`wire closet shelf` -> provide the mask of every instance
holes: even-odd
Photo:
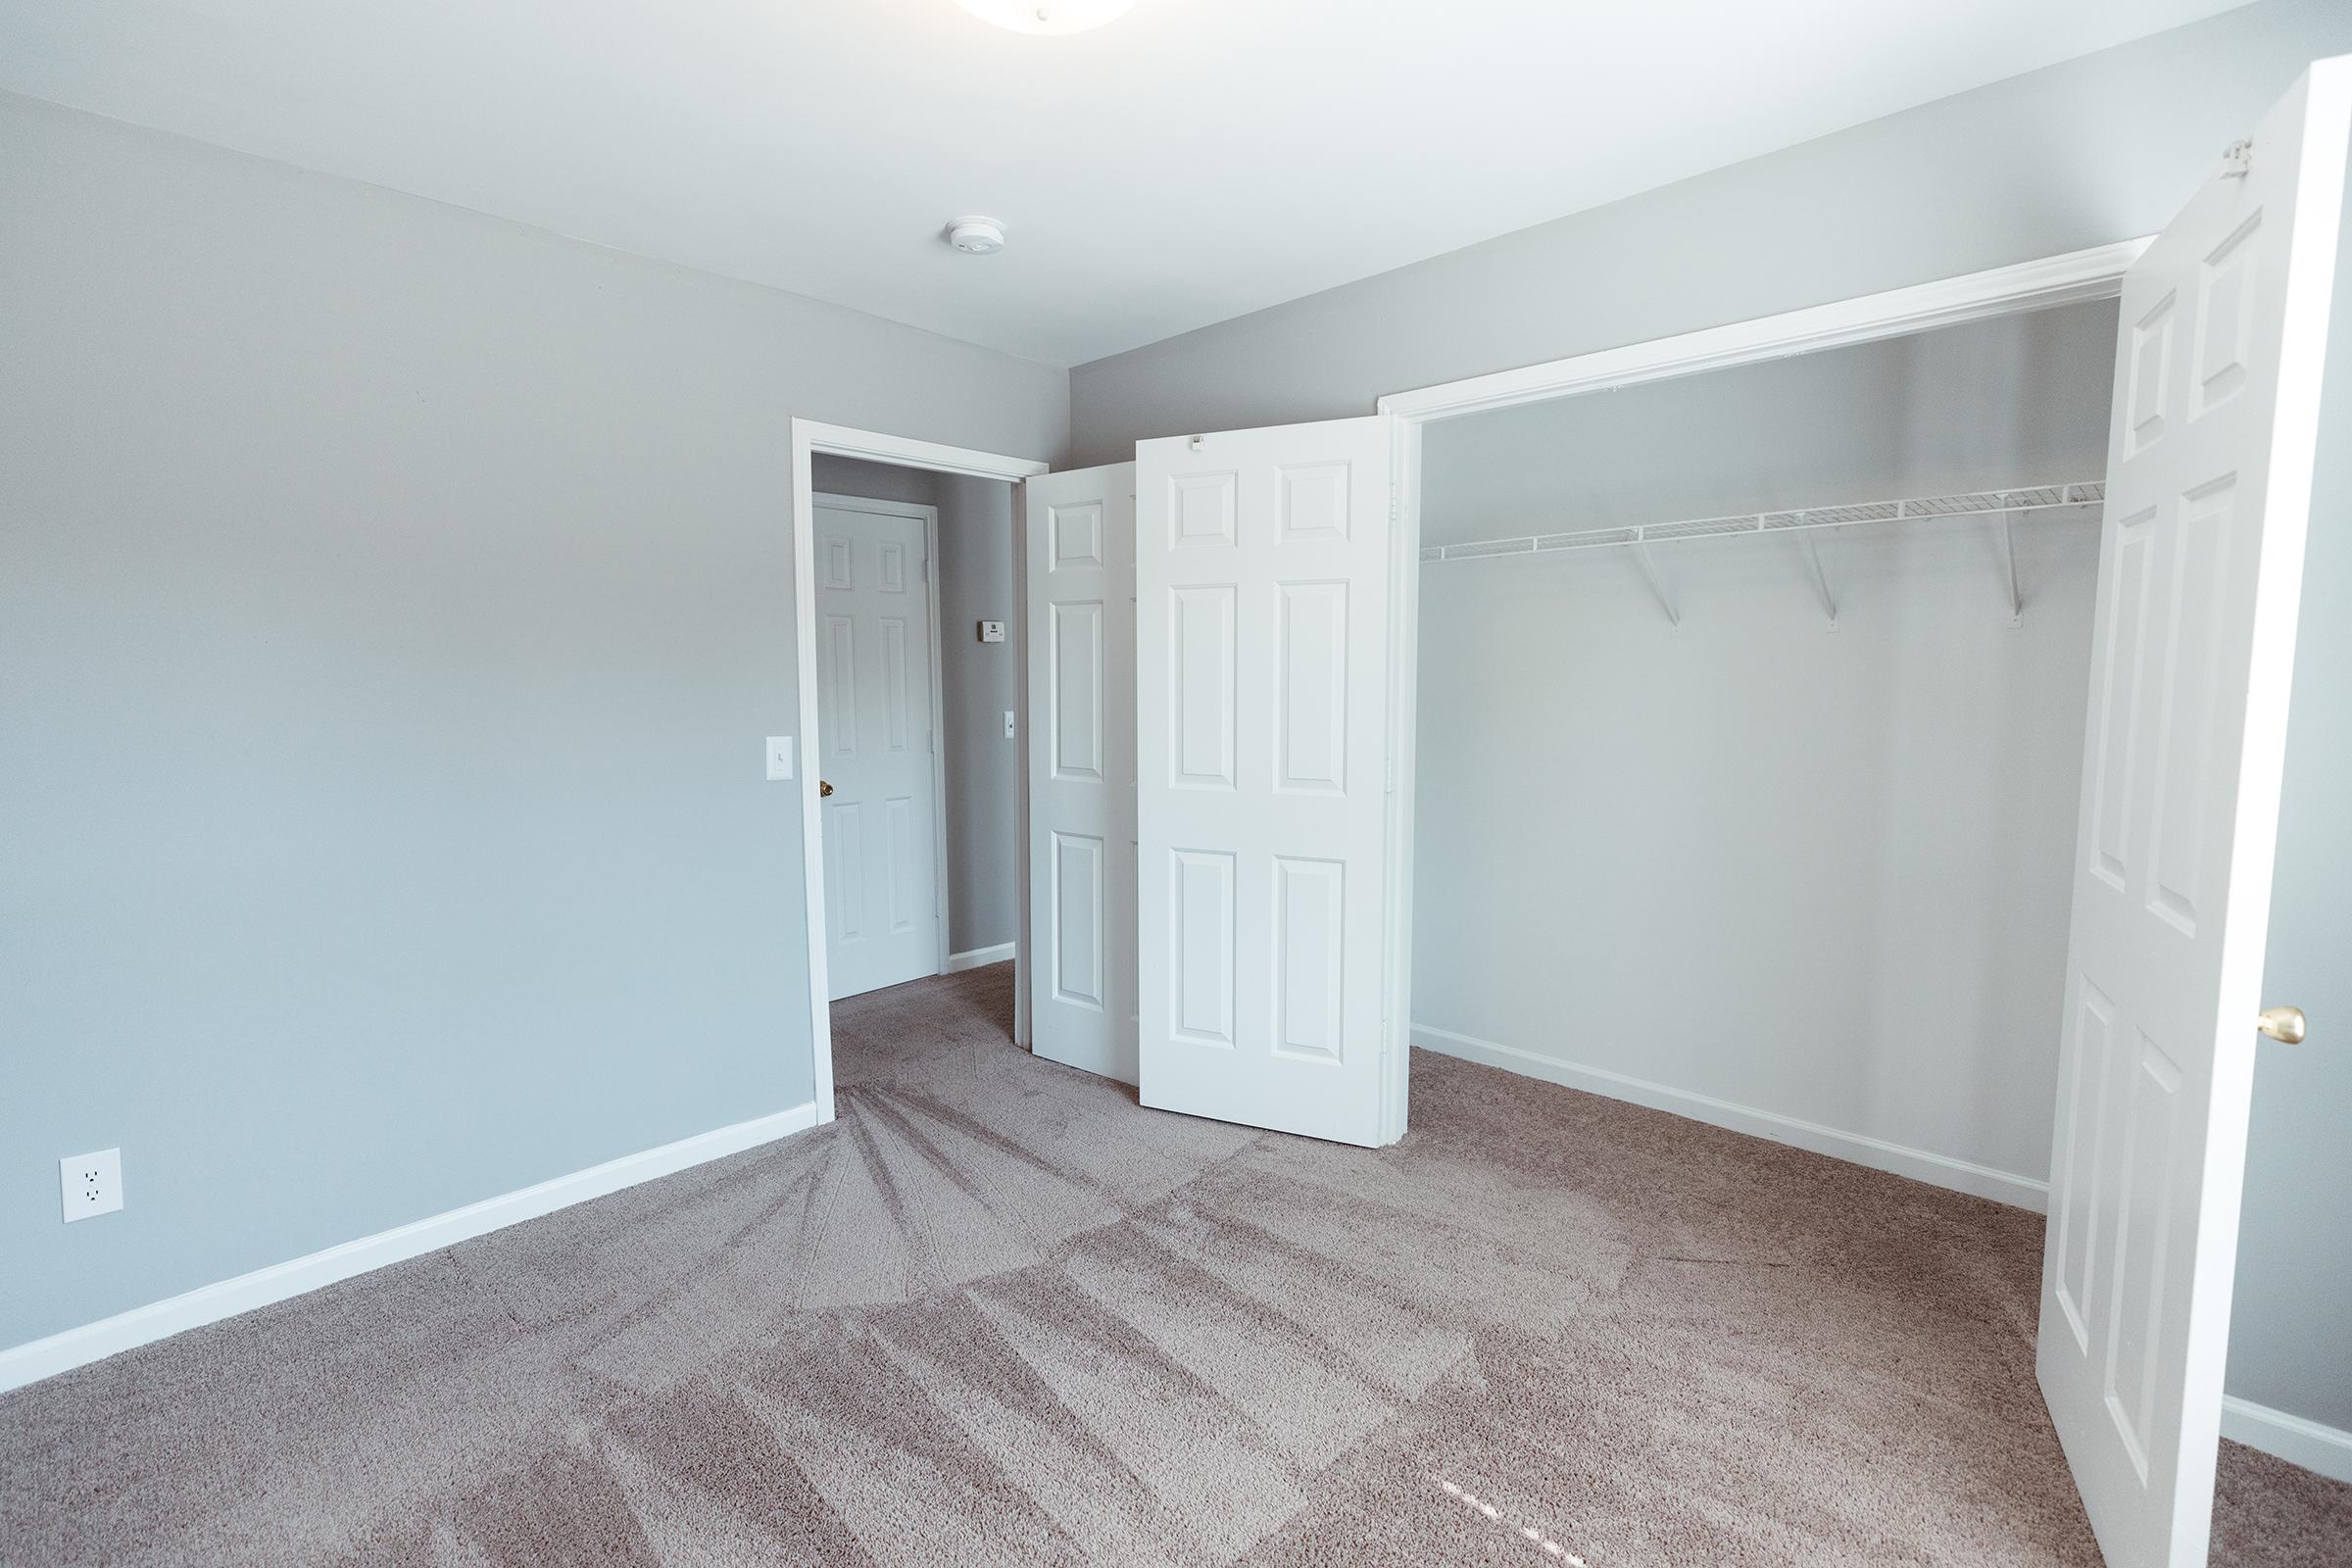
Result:
[[[1996,519],[2057,514],[2101,506],[2105,496],[2104,480],[2079,482],[1668,521],[1645,524],[1501,537],[1421,549],[1421,562],[1451,562],[1610,546],[1641,546],[1674,540],[1846,527],[1866,524],[1979,516]]]

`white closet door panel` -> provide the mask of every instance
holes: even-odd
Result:
[[[1081,834],[1055,832],[1053,836],[1053,898],[1057,902],[1049,918],[1054,937],[1051,975],[1053,1000],[1107,1014],[1106,966],[1107,885],[1104,846],[1102,838]]]
[[[1235,756],[1241,698],[1237,676],[1237,584],[1175,586],[1168,595],[1170,694],[1169,714],[1172,726],[1172,783],[1184,788],[1231,791],[1236,788]]]
[[[1392,550],[1392,422],[1379,417],[1146,442],[1138,446],[1138,662],[1146,716],[1138,734],[1141,1096],[1149,1105],[1370,1146],[1383,1142],[1382,1092],[1393,1044],[1383,1013],[1383,951]]]
[[[2108,1563],[2186,1568],[2206,1559],[2289,685],[2318,426],[2319,393],[2352,112],[2352,61],[2318,65],[2255,132],[2248,167],[2222,169],[2127,275],[2123,298],[2077,854],[2037,1360],[2044,1395]]]
[[[934,715],[926,526],[921,518],[820,502],[813,509],[816,564],[818,730],[814,760],[833,793],[821,801],[826,874],[829,991],[835,1000],[935,973],[939,966],[938,871],[935,849]]]
[[[1341,861],[1277,857],[1274,862],[1276,900],[1274,970],[1278,988],[1272,1049],[1278,1054],[1337,1061],[1342,1057],[1345,1013],[1346,864]]]
[[[1103,716],[1106,604],[1101,599],[1050,603],[1049,612],[1051,719],[1050,752],[1053,778],[1103,783],[1104,779],[1104,747]]]
[[[1024,483],[1026,659],[1029,688],[1030,1029],[1032,1050],[1052,1059],[1133,1084],[1137,1077],[1134,1021],[1136,745],[1134,465],[1044,474]]]
[[[1172,849],[1168,850],[1170,902],[1165,942],[1170,995],[1166,1029],[1176,1040],[1192,1044],[1230,1048],[1235,1044],[1237,857],[1233,852]]]

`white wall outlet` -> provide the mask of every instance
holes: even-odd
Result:
[[[121,1210],[123,1206],[121,1150],[112,1149],[70,1157],[60,1160],[63,1219],[68,1223]]]
[[[980,620],[978,624],[979,641],[983,643],[1001,643],[1005,641],[1005,623],[1001,620]]]
[[[1004,736],[1007,739],[1015,738],[1015,710],[1005,710],[1004,714]]]
[[[794,742],[791,736],[766,737],[766,779],[770,781],[789,780],[794,777]]]

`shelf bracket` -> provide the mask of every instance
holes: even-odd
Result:
[[[1997,515],[1997,535],[2009,612],[2006,624],[2013,629],[2022,626],[2022,597],[2016,564],[2013,534],[2013,514],[2005,510]]]
[[[1827,616],[1829,631],[1838,631],[1838,608],[1820,559],[1816,542],[1809,531],[1799,531],[1797,538],[1810,571],[1819,601]]]
[[[1681,622],[1679,608],[1670,583],[1663,569],[1655,560],[1646,540],[1635,539],[1634,549],[1642,571],[1667,617],[1672,628],[1679,631]]]

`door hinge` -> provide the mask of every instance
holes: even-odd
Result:
[[[1394,757],[1384,758],[1384,793],[1393,794],[1396,789],[1396,765]]]
[[[1400,520],[1400,487],[1392,480],[1389,514],[1389,519],[1393,525]]]

